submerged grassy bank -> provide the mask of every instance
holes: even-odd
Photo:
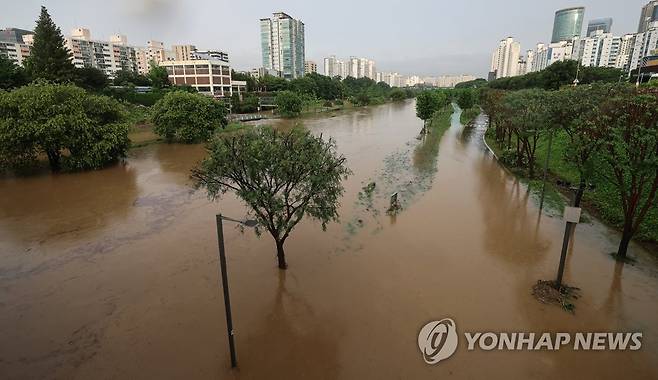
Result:
[[[615,187],[608,179],[603,177],[604,170],[599,170],[603,164],[595,161],[592,179],[591,178],[592,187],[587,189],[584,194],[582,206],[590,213],[610,225],[621,230],[623,223],[623,217],[621,199]],[[563,131],[559,131],[554,137],[551,158],[549,164],[549,186],[547,186],[547,198],[555,199],[559,192],[567,196],[571,196],[570,186],[576,186],[579,181],[579,173],[576,167],[565,159],[565,153],[568,143],[568,135]],[[507,167],[524,181],[528,182],[532,192],[541,192],[541,173],[548,154],[548,137],[544,136],[539,140],[536,153],[538,169],[536,170],[537,178],[529,179],[525,170],[517,168],[502,160],[501,163]],[[634,239],[646,243],[650,246],[653,252],[658,252],[658,207],[652,207],[640,227]],[[486,142],[500,158],[504,153],[504,149],[495,140],[490,129],[485,136]],[[557,187],[558,181],[565,185]]]

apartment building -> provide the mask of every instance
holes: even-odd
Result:
[[[200,93],[218,98],[226,97],[230,97],[232,94],[231,69],[228,60],[221,60],[213,58],[209,59],[177,60],[160,62],[159,65],[165,67],[168,74],[170,83],[174,85],[188,85],[193,87]]]
[[[304,24],[302,21],[294,19],[286,13],[280,12],[275,12],[271,18],[264,18],[260,19],[262,57],[262,63],[264,68],[281,72],[284,78],[292,79],[304,76],[305,48],[305,39]]]
[[[106,41],[92,40],[90,29],[82,28],[77,28],[71,31],[71,36],[65,38],[67,48],[71,51],[72,57],[72,62],[77,68],[88,67],[96,68],[104,72],[109,78],[113,78],[116,72],[120,70],[138,71],[137,48],[127,45],[127,37],[120,35],[112,36],[111,41]]]

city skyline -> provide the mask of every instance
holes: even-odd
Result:
[[[93,30],[96,37],[106,39],[115,34],[127,34],[129,45],[142,47],[149,40],[164,41],[166,45],[189,44],[227,51],[231,56],[231,65],[241,71],[261,66],[259,19],[274,12],[283,11],[302,21],[306,26],[306,59],[321,63],[323,58],[332,55],[345,57],[357,55],[371,57],[381,70],[430,75],[471,73],[486,78],[491,58],[490,47],[505,36],[514,36],[521,44],[523,50],[540,42],[550,43],[554,12],[558,9],[579,6],[586,7],[584,25],[596,18],[610,17],[614,19],[613,33],[619,34],[636,32],[640,9],[647,1],[634,1],[622,4],[614,1],[555,1],[530,4],[520,1],[495,2],[473,1],[468,4],[435,4],[428,2],[417,2],[413,7],[391,4],[397,11],[390,12],[391,6],[369,7],[363,4],[349,3],[351,12],[341,12],[340,1],[327,9],[298,1],[279,2],[275,5],[264,2],[249,4],[224,1],[207,3],[208,9],[230,14],[222,23],[196,18],[194,23],[186,22],[188,9],[178,2],[165,0],[129,1],[125,0],[112,5],[94,1],[74,1],[64,4],[52,1],[43,1],[64,34],[76,27],[85,27]],[[24,7],[7,9],[0,16],[0,27],[33,28],[41,2],[27,0]],[[451,15],[437,24],[436,17],[443,14]]]

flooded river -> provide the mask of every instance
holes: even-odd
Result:
[[[108,378],[296,379],[481,378],[552,378],[643,379],[658,378],[658,262],[639,246],[631,245],[636,264],[618,265],[608,254],[615,250],[619,235],[595,221],[578,226],[569,253],[564,281],[583,290],[574,315],[534,300],[530,288],[539,279],[553,279],[558,263],[564,225],[561,218],[538,214],[537,201],[488,154],[481,140],[486,120],[480,116],[474,128],[463,129],[456,111],[446,135],[416,139],[423,124],[416,117],[413,100],[298,121],[278,122],[282,128],[299,122],[314,133],[334,138],[354,173],[345,183],[346,190],[340,209],[341,221],[323,232],[318,223],[303,220],[285,244],[289,270],[277,270],[273,239],[224,225],[239,369],[230,370],[218,262],[214,215],[219,212],[237,218],[245,216],[245,207],[230,194],[214,204],[190,187],[189,169],[204,156],[203,146],[157,144],[131,150],[127,163],[97,172],[0,180],[0,378],[50,378],[73,379]],[[433,366],[425,364],[417,344],[417,333],[426,322],[452,317],[463,341],[462,331],[579,332],[642,331],[641,351],[468,351],[464,340],[451,358]],[[384,213],[390,193],[398,191],[404,210],[394,218]],[[377,185],[371,198],[358,193],[372,181]]]

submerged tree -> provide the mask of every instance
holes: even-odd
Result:
[[[246,203],[255,219],[271,234],[276,244],[279,269],[287,269],[284,250],[284,243],[296,225],[307,215],[320,221],[324,230],[329,222],[338,220],[338,202],[344,191],[341,181],[351,173],[345,165],[345,157],[336,153],[336,146],[333,140],[326,141],[305,131],[294,129],[288,132],[278,132],[270,128],[254,129],[231,137],[219,137],[212,141],[208,148],[208,156],[192,174],[200,187],[205,187],[210,197],[215,198],[228,191],[233,191]]]
[[[431,119],[436,111],[440,108],[442,101],[440,97],[437,92],[431,91],[425,91],[420,93],[417,97],[416,104],[416,113],[417,117],[423,120],[423,127],[420,133],[425,133],[426,131],[428,120],[431,124]],[[445,96],[443,93],[441,96]]]
[[[611,99],[602,107],[602,111],[596,121],[597,126],[605,130],[605,135],[601,157],[611,171],[611,177],[621,199],[624,218],[622,236],[616,257],[624,259],[627,254],[628,245],[651,208],[656,206],[656,194],[658,190],[658,106],[658,96],[654,94],[643,94],[635,93],[619,95]]]
[[[66,46],[60,28],[55,25],[50,16],[46,8],[42,6],[40,15],[35,29],[34,42],[30,52],[30,56],[26,59],[25,66],[32,79],[37,79],[42,78],[51,81],[63,83],[75,79],[75,67],[71,61],[72,57],[70,52]]]
[[[56,172],[62,169],[78,170],[83,169],[97,169],[124,156],[130,143],[128,136],[128,125],[123,122],[124,118],[121,106],[116,100],[103,96],[91,95],[82,89],[72,85],[61,85],[37,82],[4,94],[0,93],[0,167],[8,169],[29,167],[37,161],[41,155],[47,156],[52,171]]]
[[[154,125],[154,132],[163,137],[169,142],[174,140],[186,143],[191,143],[208,140],[216,130],[223,128],[227,125],[226,110],[224,105],[218,101],[204,95],[180,91],[174,91],[168,93],[152,107],[151,120]]]

